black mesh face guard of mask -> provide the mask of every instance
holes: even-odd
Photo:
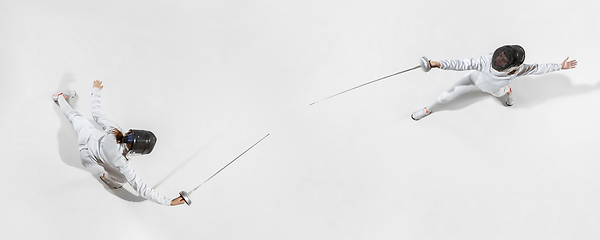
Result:
[[[492,57],[492,68],[496,70],[501,72],[507,69],[521,65],[524,61],[525,57],[525,51],[521,46],[517,45],[505,45],[495,50],[495,51]]]
[[[151,153],[155,145],[157,139],[155,135],[150,131],[144,130],[130,129],[127,134],[127,135],[123,137],[123,143],[131,143],[131,149],[129,149],[129,153],[136,155],[143,155]]]

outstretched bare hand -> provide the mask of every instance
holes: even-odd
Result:
[[[103,89],[102,83],[103,82],[99,80],[95,80],[93,84],[93,87],[95,87],[101,90]]]
[[[568,59],[565,59],[562,63],[562,68],[563,70],[575,68],[577,64],[577,61],[575,60],[568,61],[569,57],[566,58]]]

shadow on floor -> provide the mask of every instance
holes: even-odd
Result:
[[[600,81],[594,85],[574,85],[570,79],[560,74],[551,74],[547,76],[525,79],[518,79],[511,84],[514,96],[514,108],[530,108],[543,104],[548,100],[585,94],[600,90]]]
[[[106,191],[124,200],[131,202],[142,202],[147,200],[147,199],[132,193],[123,187],[118,189],[114,189],[110,188],[98,177],[98,173],[91,173],[92,176],[103,186]]]
[[[600,90],[600,81],[595,85],[574,85],[571,80],[563,75],[557,74],[552,74],[547,76],[534,78],[528,77],[514,79],[511,85],[513,93],[514,104],[511,108],[531,108],[542,104],[551,99],[573,96],[589,93]],[[488,98],[493,98],[501,108],[503,104],[496,98],[487,93],[479,91],[473,91],[460,96],[450,103],[439,106],[435,111],[452,111],[465,108],[473,104],[484,100]]]
[[[168,174],[152,188],[156,188],[162,184],[191,161],[195,159],[198,155],[204,151],[213,143],[218,142],[218,141],[222,136],[226,136],[229,131],[232,129],[228,129],[223,131],[219,134],[214,135],[211,140],[207,141],[185,160],[181,163]]]

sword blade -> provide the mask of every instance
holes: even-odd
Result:
[[[389,75],[385,76],[375,80],[365,83],[360,85],[341,92],[328,97],[309,104],[312,105],[317,103],[328,99],[339,95],[358,88],[375,82],[391,77],[396,75],[410,71],[421,67],[420,66],[419,64],[418,66],[405,70]]]
[[[271,134],[269,133],[262,138],[235,158],[226,165],[219,170],[206,180],[202,183],[192,190],[188,192],[188,196],[189,195],[205,183],[211,179],[220,172],[235,161],[251,149],[263,140]]]

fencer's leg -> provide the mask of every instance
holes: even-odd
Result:
[[[80,113],[73,109],[71,105],[66,100],[64,94],[56,95],[56,101],[64,115],[69,119],[78,135],[78,141],[80,148],[80,156],[82,163],[86,168],[90,168],[107,186],[113,189],[121,188],[123,185],[119,180],[109,175],[104,168],[98,165],[92,158],[87,148],[86,143],[88,138],[93,132],[97,131],[90,121],[84,118]]]
[[[113,177],[109,175],[104,173],[100,173],[99,176],[100,179],[109,187],[113,189],[118,189],[122,187],[123,185],[123,184],[117,181]]]
[[[101,166],[97,164],[92,164],[92,165],[85,167],[89,170],[88,171],[95,175],[100,175],[98,174],[106,173],[105,169]]]
[[[123,183],[119,182],[118,179],[115,178],[108,173],[105,168],[97,164],[91,164],[90,166],[86,166],[93,175],[97,177],[105,184],[110,188],[113,189],[117,189],[122,187]]]
[[[69,120],[72,124],[78,135],[82,135],[79,133],[81,133],[86,130],[95,129],[93,125],[78,112],[72,108],[72,107],[66,100],[63,95],[59,95],[61,96],[58,96],[57,101],[62,112]]]
[[[443,104],[445,104],[464,94],[477,88],[473,83],[471,79],[471,73],[461,79],[449,88],[444,92],[438,96],[436,100],[426,107],[415,112],[411,116],[411,118],[416,121],[420,119],[429,115],[435,111],[435,108]]]
[[[80,153],[80,159],[83,166],[88,167],[97,164],[91,156],[88,150],[86,145],[87,141],[92,134],[98,130],[93,126],[91,122],[84,118],[81,114],[74,110],[70,104],[65,100],[64,96],[61,95],[57,97],[57,102],[63,114],[68,118],[76,132],[77,136]]]
[[[57,102],[63,114],[72,122],[78,117],[82,117],[81,114],[74,110],[70,104],[66,101],[65,96],[61,94],[57,96]]]
[[[506,87],[498,91],[502,91],[499,93],[505,93],[499,97],[498,98],[504,106],[509,107],[510,107],[513,105],[513,101],[512,90],[510,87],[511,86],[506,86]],[[494,95],[493,93],[492,95]]]
[[[442,104],[445,104],[470,91],[477,89],[477,88],[473,83],[471,79],[471,73],[461,79],[448,89],[437,97],[437,101],[433,103],[428,106],[430,110]]]

